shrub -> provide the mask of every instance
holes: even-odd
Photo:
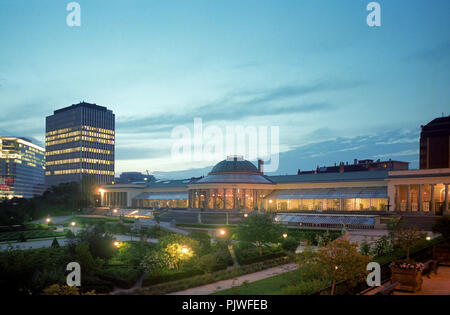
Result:
[[[56,238],[54,238],[51,245],[52,248],[59,248],[60,246]]]
[[[394,249],[387,236],[382,236],[382,237],[375,241],[375,242],[370,252],[373,256],[378,257],[387,255],[393,252],[395,250]]]
[[[360,243],[360,253],[364,255],[369,255],[371,252],[371,247],[370,243],[369,243],[365,240]]]
[[[285,250],[289,252],[295,252],[298,247],[299,243],[298,242],[295,238],[291,237],[287,237],[289,238],[284,239],[281,245],[281,247]]]
[[[135,294],[155,294],[159,295],[186,289],[198,286],[231,278],[250,273],[253,273],[265,269],[284,264],[290,261],[287,257],[283,257],[268,261],[256,263],[251,265],[244,266],[231,270],[223,270],[217,271],[211,274],[199,275],[186,279],[186,272],[182,275],[178,272],[179,281],[176,281],[164,283],[158,282],[160,283],[149,288],[139,289],[134,291]],[[143,286],[147,286],[152,284],[156,280],[147,276],[143,282]],[[164,280],[168,280],[170,278],[166,276]],[[173,275],[172,279],[176,277]]]
[[[208,273],[222,269],[225,269],[226,267],[227,266],[222,263],[221,263],[217,255],[213,253],[209,254],[207,254],[203,256],[198,259],[198,268],[199,268],[206,273]]]
[[[444,239],[448,240],[450,237],[450,216],[448,215],[436,219],[432,227],[432,231],[436,233],[441,233],[444,238]]]

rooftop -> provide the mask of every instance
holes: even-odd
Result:
[[[94,109],[97,110],[105,112],[109,110],[106,107],[97,105],[95,104],[88,103],[83,101],[77,104],[76,104],[60,109],[54,111],[54,114],[56,114],[67,111],[83,107],[84,108]]]
[[[233,157],[222,161],[215,165],[211,172],[209,173],[210,175],[220,173],[252,173],[259,174],[257,167],[252,163],[246,160],[237,157]]]

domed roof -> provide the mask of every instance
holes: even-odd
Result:
[[[225,173],[259,173],[257,167],[252,163],[246,160],[240,159],[239,159],[235,157],[235,158],[224,160],[215,165],[210,174]]]

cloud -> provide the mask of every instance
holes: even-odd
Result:
[[[300,98],[309,94],[329,91],[333,91],[352,88],[364,83],[360,82],[333,81],[329,80],[307,85],[287,85],[265,90],[241,91],[230,93],[215,101],[189,110],[185,112],[167,113],[141,118],[131,118],[127,120],[122,120],[117,123],[117,128],[126,132],[127,129],[153,131],[169,129],[175,125],[185,124],[187,121],[191,121],[196,117],[201,117],[207,122],[216,121],[239,120],[244,118],[277,115],[285,115],[303,113],[324,112],[336,109],[336,106],[327,102],[306,102]]]

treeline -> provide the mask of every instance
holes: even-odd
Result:
[[[81,182],[64,183],[57,186],[52,186],[40,196],[29,199],[17,198],[0,200],[0,225],[6,225],[8,226],[22,224],[32,220],[36,220],[44,217],[48,215],[63,215],[71,212],[75,212],[84,208],[94,206],[95,204],[95,197],[97,186],[95,179],[89,176],[85,176]]]

